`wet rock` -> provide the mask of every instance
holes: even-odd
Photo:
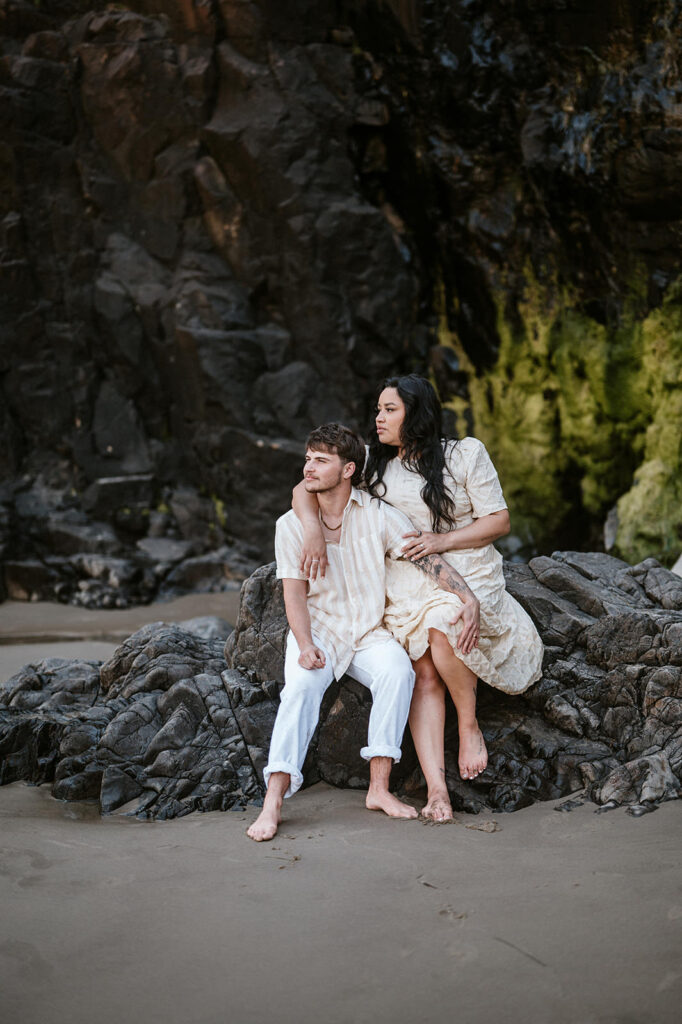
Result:
[[[24,561],[6,561],[3,568],[4,574],[4,585],[7,597],[13,600],[27,601],[32,600],[47,600],[54,594],[55,586],[60,578],[60,574],[41,561],[33,559]]]
[[[83,662],[54,658],[26,667],[0,686],[0,780],[2,784],[22,779],[39,784],[53,779],[60,757],[60,749],[64,732],[72,721],[82,728],[79,714],[87,718],[99,688],[99,665],[94,662]]]
[[[44,472],[18,491],[10,486],[0,496],[0,556],[4,555],[0,588],[17,600],[57,600],[92,608],[122,607],[149,602],[159,595],[166,577],[178,566],[194,556],[207,555],[205,562],[186,564],[163,593],[179,595],[200,587],[220,589],[222,576],[236,586],[259,564],[257,548],[242,542],[227,543],[219,519],[224,516],[222,502],[202,497],[190,487],[164,490],[164,500],[156,510],[148,505],[158,490],[154,477],[142,474],[98,479],[88,490],[84,502],[91,514],[103,517],[94,521],[76,505],[61,473]],[[2,499],[14,496],[14,507],[2,504]]]
[[[580,562],[575,566],[569,564],[557,553],[551,558],[542,557],[531,560],[529,566],[538,580],[552,591],[570,602],[592,617],[598,617],[606,613],[616,613],[627,608],[640,605],[637,597],[622,591],[615,586],[603,585],[600,576],[591,566],[586,573],[584,563]],[[600,575],[607,577],[608,569]],[[624,569],[627,564],[621,563]]]
[[[169,571],[165,577],[159,591],[159,596],[161,600],[191,592],[195,593],[218,592],[229,589],[239,589],[241,581],[254,561],[244,556],[241,550],[225,546],[207,554],[185,559]]]
[[[489,769],[473,784],[458,778],[456,721],[450,712],[446,735],[447,782],[456,808],[473,811],[486,807],[513,810],[539,799],[552,799],[587,786],[593,799],[629,803],[640,800],[643,786],[648,800],[670,798],[675,790],[664,761],[647,762],[653,783],[646,782],[642,769],[629,767],[636,737],[662,745],[680,762],[682,726],[677,705],[679,682],[676,668],[647,670],[647,664],[666,664],[676,656],[677,629],[682,627],[682,620],[663,610],[640,588],[622,590],[624,575],[639,571],[616,559],[601,555],[561,552],[549,559],[533,562],[532,567],[508,566],[508,584],[534,617],[550,653],[545,677],[522,697],[510,698],[481,686],[479,719],[491,753]],[[236,708],[259,708],[257,718],[249,710],[236,711],[248,718],[252,745],[262,751],[268,748],[265,735],[256,744],[254,733],[260,720],[270,727],[277,709],[273,691],[281,678],[286,627],[280,588],[271,565],[258,570],[244,585],[239,622],[225,649],[233,668],[224,676]],[[364,785],[367,773],[357,754],[366,726],[369,702],[360,687],[345,680],[326,694],[321,726],[313,740],[307,767],[309,778],[322,778],[339,785]],[[398,774],[406,785],[416,766],[409,742]],[[563,592],[560,596],[538,581],[533,570]]]
[[[0,696],[3,706],[21,709],[28,707],[34,709],[47,710],[62,703],[67,704],[75,700],[84,700],[88,705],[96,695],[99,687],[99,665],[95,662],[50,658],[42,661],[35,666],[27,666],[22,669],[9,680],[0,685]]]
[[[634,803],[650,803],[654,805],[664,800],[677,798],[681,795],[680,779],[672,771],[666,755],[661,752],[630,761],[611,772],[606,781],[595,790],[594,797],[600,803],[607,803],[613,801],[619,804],[633,803],[633,797],[637,798]]]
[[[24,669],[0,688],[0,779],[52,781],[54,794],[65,799],[98,798],[104,812],[122,808],[141,817],[164,818],[201,810],[242,806],[262,796],[262,776],[281,691],[287,627],[281,587],[272,564],[259,568],[243,585],[237,629],[224,641],[229,626],[219,620],[148,625],[125,641],[104,666],[52,659]],[[459,778],[456,713],[449,704],[446,725],[446,780],[455,809],[473,813],[487,808],[512,811],[540,800],[555,800],[579,791],[606,809],[626,805],[635,817],[681,794],[682,776],[682,612],[662,606],[670,592],[656,574],[646,589],[621,590],[623,578],[640,579],[658,567],[647,564],[631,567],[601,555],[560,552],[525,566],[514,564],[508,568],[509,588],[520,593],[547,643],[544,676],[526,694],[511,697],[480,684],[478,716],[490,753],[488,768],[476,781]],[[367,766],[358,755],[365,740],[371,701],[367,690],[346,677],[328,689],[304,769],[307,785],[321,778],[337,786],[364,788],[368,784]],[[422,779],[409,733],[392,779],[401,792],[419,798]],[[534,572],[563,592],[558,594],[537,579]],[[661,602],[655,600],[654,587],[660,587]]]
[[[147,537],[137,541],[137,548],[156,563],[165,563],[172,564],[182,561],[187,558],[191,551],[193,546],[191,541],[183,541],[162,537]]]
[[[82,552],[110,555],[118,554],[121,544],[114,531],[108,524],[88,521],[84,515],[73,512],[55,513],[48,516],[42,527],[39,543],[47,553],[70,555]]]
[[[200,616],[194,618],[181,621],[180,626],[187,631],[207,640],[221,639],[225,641],[231,633],[233,628],[226,620],[216,616]]]
[[[632,570],[633,577],[640,582],[648,597],[664,608],[669,609],[682,610],[682,581],[677,574],[664,568],[656,559],[650,558],[642,562]]]
[[[134,580],[139,571],[138,567],[132,562],[126,559],[87,554],[79,554],[71,558],[71,563],[78,572],[91,579],[100,580],[115,588],[120,588]]]
[[[243,585],[241,593],[238,627],[226,642],[225,653],[228,664],[248,676],[250,692],[259,690],[272,697],[272,685],[282,685],[286,639],[288,631],[281,584],[276,580],[276,568],[273,562],[256,570]]]
[[[112,509],[128,507],[148,508],[153,504],[154,496],[154,477],[150,474],[130,474],[123,476],[103,477],[93,481],[83,496],[83,507],[90,513],[96,516],[109,515]]]
[[[108,814],[142,795],[143,789],[140,783],[130,774],[116,766],[108,766],[102,774],[98,793],[102,814]]]
[[[137,816],[159,818],[182,815],[192,810],[227,809],[259,796],[259,785],[220,674],[224,667],[224,631],[207,622],[190,624],[195,631],[157,623],[140,630],[121,645],[111,660],[100,667],[91,663],[62,662],[57,658],[21,672],[2,687],[2,721],[0,739],[4,783],[20,777],[39,781],[54,779],[53,794],[62,799],[99,799],[104,812],[134,801]],[[221,634],[210,639],[202,638],[197,631]],[[26,717],[29,706],[34,717]]]

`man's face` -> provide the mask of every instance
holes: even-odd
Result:
[[[353,463],[344,463],[338,454],[308,449],[306,453],[304,471],[304,482],[306,491],[313,493],[320,493],[332,490],[340,484],[343,480],[352,476],[354,468]]]

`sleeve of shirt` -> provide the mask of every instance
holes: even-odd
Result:
[[[296,532],[296,528],[290,518],[284,516],[277,521],[275,536],[275,553],[277,568],[276,573],[277,579],[287,579],[306,580],[306,576],[300,571],[299,564],[302,550],[300,539]]]
[[[471,503],[473,516],[479,518],[507,508],[497,473],[483,442],[476,440],[466,461],[466,490]]]
[[[386,554],[394,560],[403,557],[402,549],[406,542],[404,534],[415,530],[414,526],[406,515],[387,503],[382,503],[384,514],[384,541]]]

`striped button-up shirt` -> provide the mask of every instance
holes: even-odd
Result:
[[[413,529],[410,520],[395,508],[354,487],[344,511],[338,544],[327,543],[328,566],[325,577],[308,582],[308,605],[313,635],[329,654],[336,679],[340,679],[352,660],[355,652],[372,644],[391,639],[391,635],[382,625],[385,602],[385,558],[399,559],[405,541],[403,535]],[[275,542],[278,579],[306,580],[299,568],[303,544],[303,528],[295,513],[291,510],[277,520]]]

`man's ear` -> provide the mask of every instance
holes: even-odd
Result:
[[[344,464],[343,474],[343,478],[346,479],[353,476],[355,472],[356,466],[355,462],[351,461]]]

